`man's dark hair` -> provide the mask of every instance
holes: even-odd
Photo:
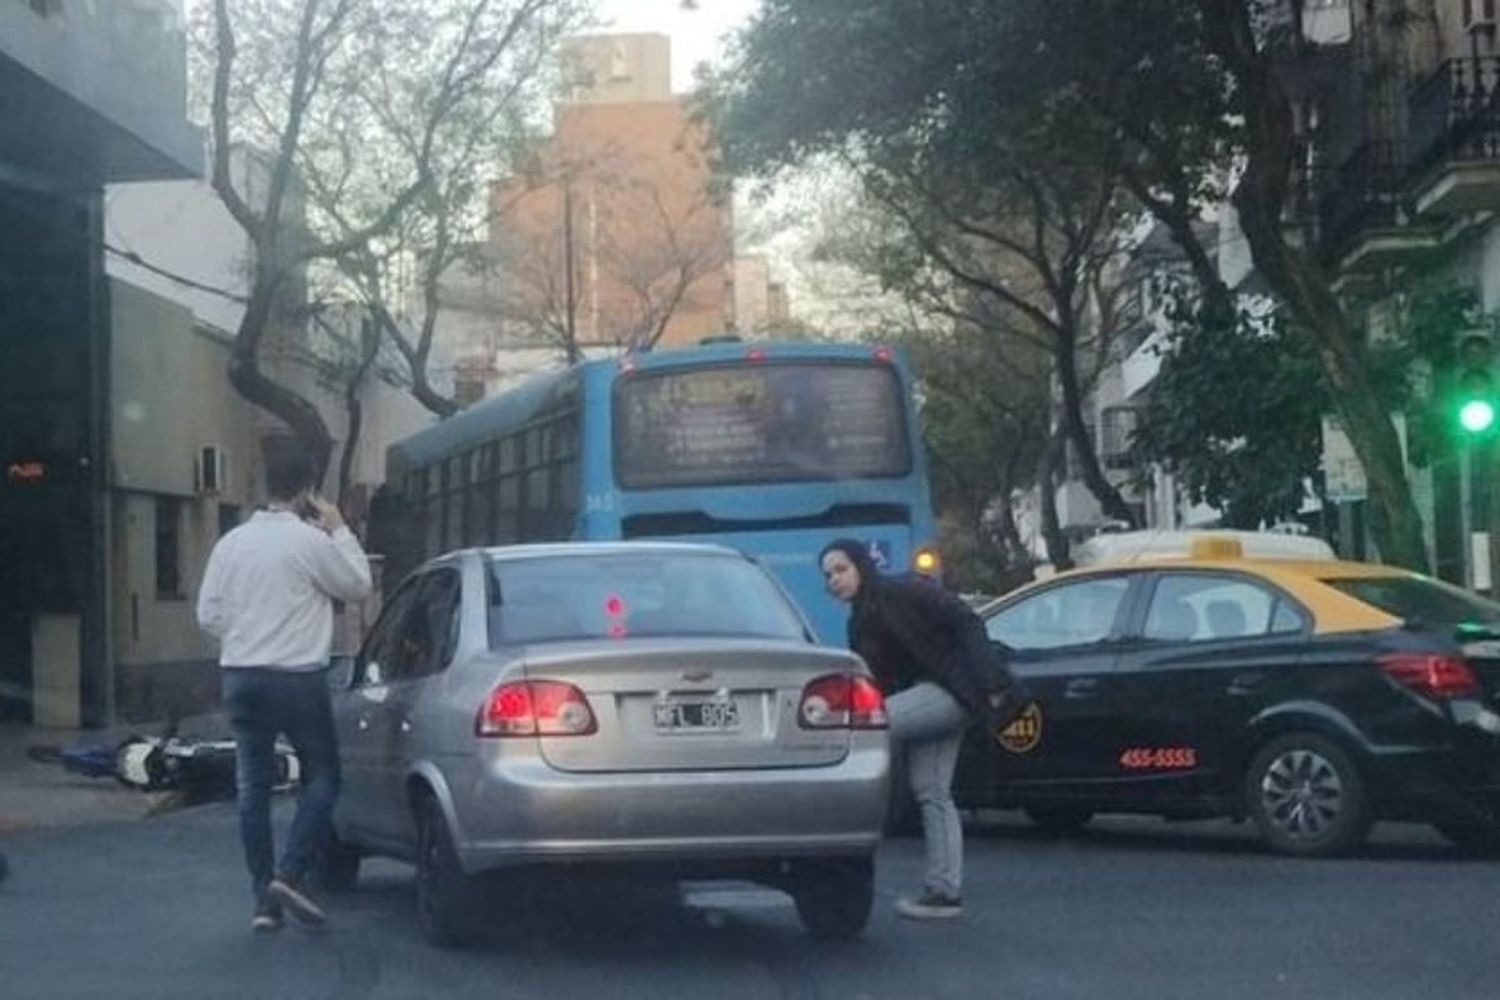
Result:
[[[305,490],[314,487],[316,480],[315,466],[311,458],[299,444],[287,442],[277,442],[267,446],[265,461],[265,478],[267,491],[271,499],[279,501],[289,501]]]

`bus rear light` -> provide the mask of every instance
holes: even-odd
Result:
[[[620,374],[629,374],[635,372],[638,366],[634,358],[629,356],[625,356],[620,359],[618,363],[618,370]]]
[[[805,687],[799,707],[799,724],[806,729],[885,729],[888,724],[883,695],[871,679],[862,675],[833,674],[815,679]]]
[[[1394,653],[1380,657],[1377,662],[1384,673],[1397,682],[1423,696],[1437,700],[1446,700],[1475,697],[1481,692],[1478,680],[1467,661],[1457,656],[1416,653]]]
[[[941,569],[941,559],[936,549],[924,546],[916,550],[912,559],[912,567],[918,573],[925,575],[937,575]]]
[[[873,353],[874,360],[881,363],[890,363],[894,361],[895,354],[891,348],[883,346],[875,349]]]
[[[754,348],[747,351],[745,356],[748,361],[755,362],[760,362],[766,360],[767,354],[765,350],[760,348]]]
[[[497,737],[549,736],[585,736],[597,732],[597,721],[583,692],[574,685],[559,681],[531,680],[503,684],[494,690],[481,708],[476,726],[477,735]]]

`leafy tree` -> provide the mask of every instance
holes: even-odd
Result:
[[[1274,315],[1261,318],[1244,315],[1234,329],[1206,334],[1196,323],[1196,309],[1178,309],[1179,323],[1161,350],[1163,360],[1136,428],[1131,448],[1141,461],[1158,463],[1176,476],[1190,499],[1219,508],[1227,525],[1251,529],[1295,514],[1302,503],[1304,479],[1318,475],[1321,450],[1321,420],[1330,403],[1319,360],[1306,337],[1292,331]]]
[[[1013,161],[1073,173],[1066,190],[1087,191],[1113,175],[1178,239],[1200,284],[1201,326],[1221,333],[1234,330],[1235,303],[1192,225],[1206,204],[1232,200],[1258,270],[1315,350],[1332,398],[1370,480],[1376,537],[1386,558],[1414,567],[1426,564],[1421,528],[1387,401],[1380,396],[1363,330],[1337,299],[1307,227],[1285,225],[1294,205],[1293,170],[1299,139],[1292,97],[1318,55],[1301,33],[1303,0],[934,0],[917,6],[897,0],[864,0],[836,5],[810,0],[768,0],[743,36],[734,79],[721,83],[732,163],[793,164],[820,150],[846,148],[877,158],[903,143],[961,174],[1001,173]]]
[[[571,20],[576,6],[568,0],[437,0],[423,5],[381,0],[214,0],[197,8],[192,31],[197,77],[205,82],[212,141],[211,184],[254,247],[250,291],[229,364],[229,381],[244,398],[280,419],[326,469],[331,455],[332,438],[316,405],[263,367],[264,345],[294,323],[302,292],[296,285],[310,265],[341,268],[364,279],[384,237],[420,228],[411,219],[438,202],[463,198],[463,172],[474,164],[457,151],[491,141],[481,130],[507,128],[507,112],[535,74],[539,57]],[[234,150],[246,147],[264,166],[264,177],[235,170]],[[378,289],[367,281],[359,289],[373,295]],[[425,372],[417,371],[413,381],[425,385]]]
[[[737,65],[708,84],[727,163],[732,171],[771,174],[828,153],[861,177],[865,195],[882,212],[890,233],[872,269],[886,286],[923,302],[923,307],[964,322],[978,312],[1007,313],[1011,329],[1051,353],[1061,397],[1060,425],[1079,460],[1083,481],[1109,517],[1130,523],[1135,516],[1104,471],[1082,413],[1088,387],[1082,372],[1113,331],[1112,257],[1127,210],[1118,169],[1075,164],[1073,155],[1042,133],[1000,135],[990,128],[961,132],[948,127],[950,111],[922,97],[922,86],[941,75],[953,49],[943,31],[962,32],[966,5],[951,2],[921,7],[889,2],[859,4],[852,12],[800,0],[769,3],[742,37]],[[967,91],[952,98],[962,106],[990,101],[985,94]]]

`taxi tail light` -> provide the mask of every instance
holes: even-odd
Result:
[[[1386,675],[1404,686],[1426,697],[1438,700],[1474,697],[1479,694],[1480,688],[1477,677],[1467,661],[1458,656],[1420,653],[1392,653],[1379,658],[1377,662]]]
[[[871,679],[862,675],[833,674],[814,679],[804,689],[798,711],[799,724],[805,729],[851,729],[866,730],[887,728],[888,722],[883,695]]]
[[[486,700],[479,713],[476,728],[477,735],[495,737],[556,736],[585,736],[597,732],[597,720],[583,692],[571,683],[544,680],[529,680],[505,683],[496,688]]]

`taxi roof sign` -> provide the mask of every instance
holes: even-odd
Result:
[[[1107,561],[1144,561],[1173,558],[1211,560],[1255,559],[1333,560],[1337,557],[1331,546],[1323,539],[1281,532],[1258,532],[1222,529],[1210,530],[1143,530],[1096,535],[1077,546],[1074,561],[1080,567]]]

